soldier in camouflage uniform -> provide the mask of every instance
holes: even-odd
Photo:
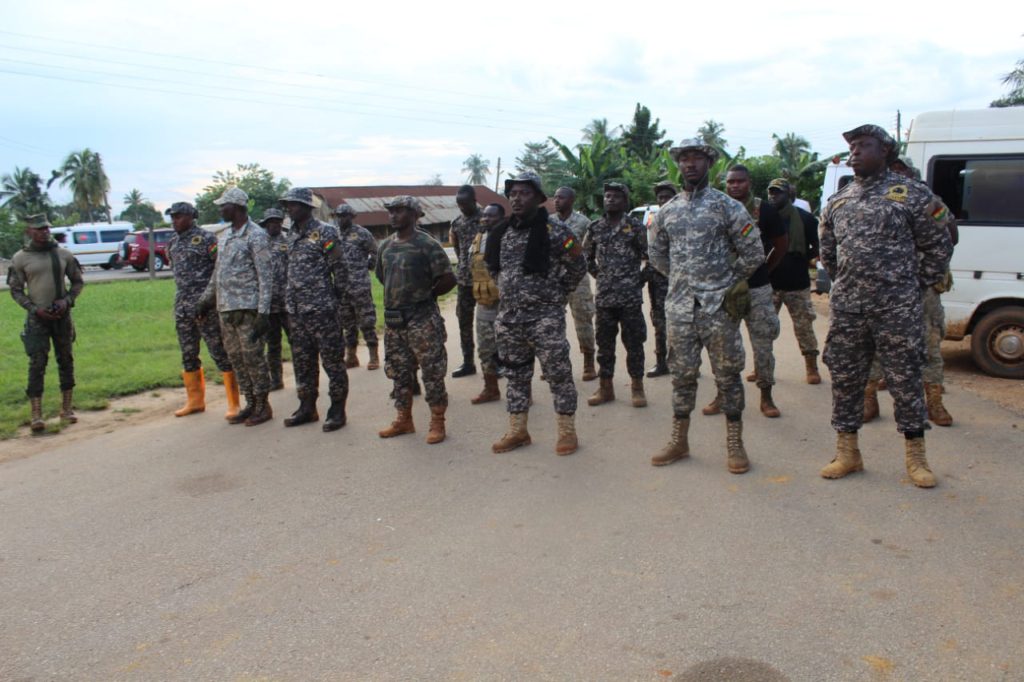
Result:
[[[175,202],[164,214],[171,216],[175,234],[168,243],[167,253],[172,264],[176,287],[174,313],[178,342],[182,352],[183,379],[187,395],[186,405],[175,412],[175,416],[180,417],[205,411],[205,378],[200,359],[200,337],[204,340],[211,356],[222,374],[228,406],[225,418],[229,420],[237,415],[239,410],[239,388],[232,365],[222,342],[219,318],[215,316],[207,316],[200,324],[196,317],[196,306],[207,286],[214,270],[217,254],[217,236],[196,226],[197,211],[189,202]]]
[[[655,337],[655,351],[656,363],[647,373],[647,378],[654,378],[669,374],[667,359],[667,340],[665,310],[665,302],[668,291],[668,278],[648,263],[643,270],[643,277],[647,285],[650,302],[650,318]],[[654,185],[654,191],[658,207],[662,206],[678,193],[678,188],[671,182],[665,181]]]
[[[590,224],[582,244],[590,273],[596,280],[596,331],[600,380],[599,388],[588,400],[588,405],[595,406],[615,399],[613,378],[614,374],[616,337],[621,326],[623,344],[626,350],[627,370],[631,380],[632,405],[643,408],[647,403],[643,385],[644,367],[644,345],[647,335],[642,310],[642,264],[649,259],[646,229],[639,220],[627,214],[629,206],[629,189],[623,184],[615,182],[604,184],[604,217]]]
[[[508,432],[491,447],[494,452],[504,452],[531,442],[527,424],[535,359],[539,360],[552,392],[558,425],[557,455],[569,455],[579,448],[573,419],[577,408],[577,392],[573,382],[566,331],[565,308],[568,295],[576,289],[586,270],[586,261],[576,236],[564,223],[552,221],[542,205],[546,200],[540,177],[533,173],[525,173],[505,181],[505,193],[511,204],[512,218],[489,235],[486,262],[491,275],[497,282],[501,297],[495,326],[500,364],[508,381],[506,396],[510,425]]]
[[[381,243],[378,253],[375,274],[384,287],[385,327],[384,337],[385,355],[385,373],[393,382],[392,396],[398,414],[392,424],[378,433],[382,439],[415,432],[412,416],[412,397],[416,365],[421,368],[425,398],[431,410],[431,419],[426,442],[430,444],[440,443],[446,438],[445,417],[448,399],[445,383],[445,374],[447,370],[446,331],[436,300],[456,286],[456,276],[452,273],[450,262],[442,246],[426,232],[416,229],[418,220],[423,214],[418,200],[411,196],[398,196],[385,204],[394,233]]]
[[[357,355],[358,333],[362,332],[369,354],[367,370],[377,370],[380,365],[378,349],[377,322],[376,309],[372,296],[370,273],[375,266],[377,251],[376,241],[369,230],[353,222],[356,212],[349,204],[341,204],[334,211],[340,239],[348,260],[350,280],[347,308],[344,318],[346,322],[345,333],[346,348],[345,359],[346,367],[351,368],[360,366]]]
[[[595,305],[590,276],[585,273],[578,286],[568,297],[569,308],[573,318],[577,338],[583,358],[583,365],[581,377],[583,381],[591,381],[597,378],[595,362],[596,343],[595,324]],[[554,221],[563,223],[572,231],[578,243],[582,244],[585,233],[591,222],[586,216],[573,210],[576,196],[574,189],[564,186],[557,189],[554,195],[555,214],[549,217]]]
[[[42,432],[45,428],[42,411],[42,398],[51,340],[58,366],[62,397],[61,420],[70,423],[78,422],[73,410],[74,365],[72,346],[75,339],[75,331],[70,312],[85,285],[81,269],[77,261],[69,251],[60,247],[50,234],[51,225],[45,214],[26,216],[29,244],[13,255],[7,274],[7,280],[12,298],[28,312],[21,336],[29,361],[27,394],[31,408],[30,428],[33,433]],[[71,282],[70,291],[66,287],[66,280]]]
[[[340,323],[342,306],[346,303],[349,284],[348,261],[342,249],[338,232],[334,225],[321,222],[311,216],[314,206],[312,190],[305,188],[291,188],[280,200],[292,222],[288,242],[286,304],[291,330],[290,338],[299,407],[284,423],[287,428],[317,421],[319,417],[316,406],[319,390],[319,365],[322,361],[329,383],[330,406],[322,428],[325,433],[345,427],[346,422],[346,404],[349,387],[344,358],[344,336]]]
[[[218,256],[212,276],[196,307],[196,313],[202,324],[209,312],[216,308],[219,318],[223,343],[236,375],[241,393],[246,396],[246,406],[228,421],[232,424],[258,425],[272,419],[273,413],[269,402],[270,378],[263,346],[263,337],[268,328],[273,285],[273,269],[266,232],[248,217],[248,194],[236,187],[230,187],[214,203],[219,206],[222,219],[230,225],[218,239]]]
[[[271,311],[268,319],[269,327],[266,336],[266,355],[271,384],[271,391],[283,389],[282,340],[282,333],[288,336],[290,342],[290,326],[285,300],[288,270],[288,256],[289,246],[288,239],[282,232],[284,213],[281,209],[270,208],[265,210],[263,217],[258,223],[267,233],[271,255],[273,274],[273,291],[271,301]]]
[[[476,319],[477,348],[484,379],[484,390],[471,400],[472,404],[478,404],[500,400],[501,395],[498,384],[497,343],[495,332],[495,323],[499,306],[499,294],[496,282],[491,277],[488,271],[485,259],[488,235],[492,231],[500,228],[505,219],[505,210],[501,204],[491,203],[483,209],[480,220],[481,232],[477,234],[470,250],[470,264],[473,283],[473,293],[477,302]]]
[[[740,376],[745,358],[738,323],[750,303],[746,279],[765,261],[759,231],[741,203],[708,186],[710,167],[719,153],[699,140],[686,140],[669,151],[685,180],[684,190],[659,209],[651,226],[650,263],[669,278],[669,296],[666,302],[670,366],[673,376],[673,431],[669,442],[651,461],[659,467],[689,456],[688,435],[691,413],[695,404],[701,349],[707,348],[726,419],[728,471],[738,474],[749,471],[749,460],[742,441],[743,384]]]
[[[449,239],[456,253],[458,265],[456,272],[458,291],[456,312],[460,331],[460,340],[464,363],[453,371],[452,378],[458,378],[475,374],[473,328],[473,315],[475,305],[469,259],[469,253],[472,242],[480,231],[480,210],[477,204],[474,187],[468,185],[461,186],[456,195],[456,201],[461,213],[451,224]]]
[[[921,287],[937,285],[944,277],[953,248],[945,226],[946,209],[925,186],[889,171],[887,165],[896,158],[896,143],[880,126],[864,125],[842,134],[850,146],[849,164],[854,170],[856,178],[833,196],[822,213],[821,260],[833,282],[830,294],[830,325],[823,357],[831,372],[833,398],[832,425],[837,432],[837,455],[820,473],[824,478],[839,478],[864,468],[856,437],[863,418],[864,391],[872,356],[877,352],[893,399],[898,431],[905,435],[907,472],[915,486],[932,487],[937,483],[925,457],[924,430],[926,423],[921,372],[925,353]]]

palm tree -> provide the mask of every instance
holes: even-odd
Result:
[[[462,171],[468,173],[467,184],[472,184],[479,185],[486,184],[487,177],[490,173],[489,165],[490,161],[482,158],[481,154],[472,154],[463,163]]]
[[[148,202],[145,198],[140,190],[133,188],[128,194],[124,195],[123,200],[126,208],[121,215],[122,218],[128,218],[133,222],[140,222],[139,214],[141,210]]]
[[[582,142],[588,144],[593,142],[600,137],[613,143],[618,141],[618,136],[621,129],[620,126],[609,128],[609,123],[606,117],[599,119],[594,119],[582,129]]]
[[[705,144],[714,148],[719,151],[721,157],[731,158],[726,151],[727,142],[723,135],[725,131],[724,125],[712,119],[708,119],[697,129],[697,135]]]
[[[0,180],[0,199],[4,199],[3,205],[13,211],[17,217],[23,218],[27,215],[42,213],[47,213],[50,208],[50,201],[47,193],[42,190],[42,180],[40,176],[29,169],[15,167],[13,174],[4,174]]]
[[[794,133],[787,133],[783,138],[773,133],[774,147],[773,152],[781,161],[781,173],[788,179],[793,179],[799,174],[800,170],[814,160],[805,158],[811,154],[810,143],[804,138]]]
[[[991,103],[990,107],[1024,106],[1024,60],[1019,60],[1013,70],[1006,74],[1002,80],[1003,85],[1010,86],[1011,90],[1007,95]]]
[[[86,148],[77,152],[73,152],[68,155],[59,169],[53,171],[51,178],[47,183],[47,188],[59,178],[61,187],[71,186],[74,205],[92,221],[95,209],[106,215],[108,222],[112,220],[107,195],[110,189],[110,183],[103,167],[102,160],[99,154]]]
[[[565,162],[565,170],[569,177],[568,183],[576,192],[581,205],[581,211],[593,213],[603,208],[603,186],[607,181],[622,180],[625,168],[625,158],[619,145],[602,134],[594,134],[590,143],[577,145],[575,153],[555,138],[549,138],[562,155]]]

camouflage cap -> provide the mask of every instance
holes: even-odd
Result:
[[[898,145],[891,135],[880,126],[872,124],[865,124],[845,132],[842,135],[846,142],[850,143],[858,137],[867,136],[875,138],[883,145],[889,146],[890,150],[886,160],[891,163],[898,159],[899,152]]]
[[[32,229],[48,228],[52,226],[46,215],[47,214],[33,214],[25,217],[27,228]]]
[[[419,216],[425,215],[418,199],[409,195],[401,195],[395,197],[388,201],[384,202],[384,207],[389,210],[401,208],[408,208],[417,212]]]
[[[515,177],[506,179],[504,185],[504,193],[506,197],[509,195],[512,185],[517,184],[530,184],[540,194],[542,203],[547,200],[547,196],[544,191],[542,181],[538,174],[531,172],[523,172]]]
[[[343,203],[338,205],[334,211],[334,215],[351,215],[353,216],[357,214],[355,210],[352,206],[348,204]]]
[[[677,186],[673,183],[669,181],[663,181],[654,185],[653,190],[655,194],[662,190],[669,190],[674,194],[678,194],[679,190]]]
[[[237,187],[229,187],[222,195],[222,196],[213,202],[216,205],[233,204],[247,208],[249,197],[244,191]]]
[[[789,193],[791,186],[789,181],[784,178],[775,178],[769,182],[767,189],[769,190],[774,189],[785,192]]]
[[[911,159],[907,156],[899,156],[896,160],[888,162],[890,167],[900,164],[904,166],[912,177],[917,180],[921,180],[921,173],[914,165]]]
[[[275,208],[269,208],[264,211],[263,217],[258,222],[261,226],[270,220],[279,220],[283,221],[285,216],[282,210]]]
[[[166,215],[172,216],[180,214],[189,214],[194,217],[198,215],[198,212],[192,204],[188,202],[175,202],[163,213]]]
[[[706,155],[712,164],[719,158],[719,152],[713,147],[704,143],[704,141],[698,138],[682,140],[677,146],[670,148],[669,153],[672,159],[677,162],[684,151],[698,151]]]
[[[628,200],[630,193],[628,186],[622,183],[618,182],[608,182],[603,185],[603,192],[613,191],[617,191],[622,192]]]
[[[278,201],[283,204],[290,203],[299,203],[307,205],[311,207],[315,207],[313,199],[313,193],[311,189],[302,187],[293,187],[286,192]]]

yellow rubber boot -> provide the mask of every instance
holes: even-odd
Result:
[[[205,411],[205,378],[202,368],[192,371],[183,371],[182,375],[186,391],[186,405],[174,412],[176,417],[181,417],[196,413],[200,413]]]
[[[226,371],[222,375],[227,401],[227,411],[224,418],[229,421],[237,417],[240,411],[240,399],[239,388],[234,371]]]

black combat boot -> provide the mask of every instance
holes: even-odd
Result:
[[[345,426],[347,421],[345,408],[346,404],[346,397],[341,397],[337,399],[332,398],[330,406],[328,410],[326,419],[322,427],[323,432],[331,432],[339,429]]]

